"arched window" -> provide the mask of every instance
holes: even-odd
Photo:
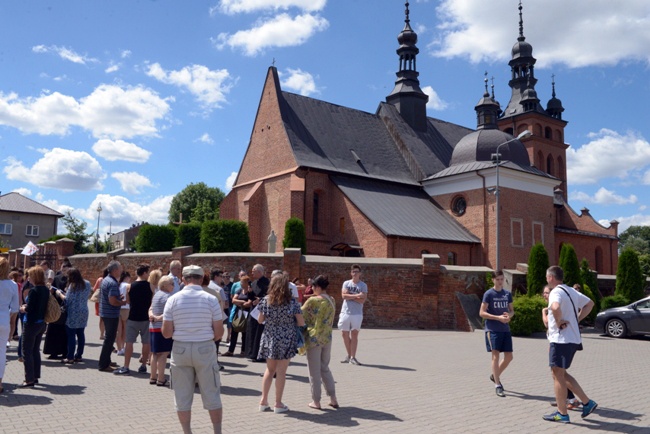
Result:
[[[456,265],[457,261],[457,254],[454,252],[449,252],[448,255],[448,265]]]
[[[544,137],[547,139],[552,139],[552,129],[549,127],[545,127],[544,132]]]
[[[550,175],[554,175],[554,162],[553,158],[551,154],[549,154],[547,158],[547,162],[546,172]]]
[[[558,161],[557,159],[558,164],[557,177],[561,179],[564,179],[565,175],[564,163],[563,162],[562,157],[558,157]]]
[[[538,151],[537,156],[537,163],[539,170],[544,171],[545,171],[544,160],[543,153],[540,151]]]
[[[313,192],[312,213],[313,213],[312,220],[312,233],[316,234],[321,232],[319,230],[320,198],[320,192]]]
[[[534,126],[533,130],[533,134],[538,137],[542,135],[542,128],[541,124],[537,123]]]

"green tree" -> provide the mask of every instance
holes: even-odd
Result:
[[[577,283],[582,286],[583,284],[580,273],[580,267],[574,247],[570,244],[566,243],[563,244],[560,252],[559,265],[562,269],[564,273],[564,283],[569,286],[573,286]]]
[[[201,253],[220,252],[246,252],[250,251],[250,238],[247,223],[236,220],[214,220],[204,222],[201,229]]]
[[[637,252],[629,248],[624,250],[619,257],[618,267],[616,277],[616,284],[615,295],[623,297],[632,302],[642,298],[644,294],[645,278],[642,273]]]
[[[296,217],[292,217],[286,221],[283,243],[283,248],[300,248],[303,255],[306,253],[306,231],[304,221]]]
[[[590,269],[589,264],[586,258],[583,258],[580,265],[580,273],[583,284],[584,282],[583,288],[588,286],[591,291],[595,305],[592,311],[597,312],[600,310],[600,305],[602,297],[598,288],[598,283],[597,274]]]
[[[650,226],[631,226],[619,235],[619,251],[623,252],[626,248],[630,248],[634,250],[639,254],[650,254]]]
[[[172,199],[169,211],[169,223],[180,222],[180,214],[182,213],[184,223],[191,222],[201,222],[218,218],[218,208],[226,195],[217,187],[208,187],[203,181],[196,184],[191,183],[187,186]]]
[[[547,251],[542,243],[536,243],[531,249],[528,261],[528,270],[526,278],[527,282],[527,294],[541,294],[543,289],[546,284],[546,271],[549,267],[549,259]]]
[[[176,243],[175,243],[177,247],[186,246],[193,246],[193,252],[198,253],[200,249],[201,229],[202,225],[198,223],[191,223],[187,224],[179,225],[177,230]]]
[[[170,251],[173,249],[176,236],[176,228],[171,225],[157,225],[145,224],[140,229],[135,241],[136,249],[139,252],[157,252]]]
[[[91,250],[87,244],[92,236],[91,234],[86,233],[87,227],[87,223],[73,216],[71,211],[69,210],[64,213],[65,215],[61,219],[68,232],[66,236],[75,241],[74,249],[74,253],[77,254],[87,253]]]

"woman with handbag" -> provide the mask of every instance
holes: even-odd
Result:
[[[296,330],[296,325],[300,327],[304,326],[304,321],[299,303],[293,297],[288,284],[289,280],[286,274],[279,274],[272,277],[268,294],[258,305],[260,311],[258,322],[265,325],[261,338],[258,359],[266,359],[267,366],[263,379],[262,395],[259,406],[259,411],[264,411],[272,409],[268,403],[268,396],[275,375],[275,404],[273,408],[274,413],[284,413],[290,409],[282,403],[282,399],[286,378],[286,372],[291,358],[296,355],[298,340]]]
[[[306,353],[309,372],[309,377],[311,389],[312,401],[308,406],[315,409],[321,409],[321,384],[323,384],[327,395],[330,399],[329,406],[335,408],[339,407],[335,392],[335,382],[329,366],[331,356],[332,334],[332,327],[335,315],[335,301],[326,292],[329,282],[326,276],[320,275],[314,279],[312,284],[313,294],[302,306],[302,311],[307,329],[305,335],[305,346],[299,350],[300,354]]]
[[[48,355],[48,359],[62,360],[68,352],[66,325],[67,315],[65,301],[65,288],[67,285],[67,270],[66,268],[64,279],[57,279],[60,284],[65,282],[66,286],[60,285],[64,288],[59,288],[54,286],[50,286],[50,291],[61,308],[61,314],[58,320],[48,324],[43,347],[43,354]]]
[[[65,323],[67,338],[67,358],[61,361],[65,364],[70,364],[81,362],[85,344],[85,329],[87,325],[89,313],[88,306],[88,300],[91,295],[91,290],[90,283],[84,280],[79,270],[75,268],[69,268],[67,271],[68,279],[67,281],[68,285],[64,294],[61,290],[57,295],[65,301],[67,319]],[[77,350],[75,353],[75,344],[76,343]]]
[[[246,327],[247,315],[250,311],[252,307],[252,302],[255,296],[250,285],[250,279],[247,275],[240,277],[240,291],[233,296],[233,300],[234,307],[231,312],[230,321],[233,324],[231,333],[231,337],[228,351],[223,354],[224,357],[234,356],[238,335],[242,335],[240,357],[245,355],[244,351],[246,339]],[[245,316],[243,312],[247,313]]]
[[[44,320],[48,304],[50,293],[46,285],[45,274],[44,270],[39,266],[33,266],[27,272],[27,277],[29,282],[33,285],[26,299],[26,303],[20,307],[20,312],[24,314],[24,326],[22,340],[24,361],[25,381],[17,387],[23,388],[28,387],[34,387],[41,375],[41,367],[40,346],[43,334],[46,328],[46,324]]]

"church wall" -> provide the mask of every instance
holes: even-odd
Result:
[[[241,184],[269,176],[296,167],[296,162],[284,126],[280,112],[278,96],[280,92],[279,86],[274,68],[269,68],[253,129],[249,145],[235,184]]]
[[[574,247],[579,262],[586,258],[592,270],[596,270],[598,274],[611,275],[616,274],[618,262],[618,241],[614,239],[583,235],[558,232],[556,235],[556,247],[553,255],[549,252],[551,263],[557,264],[559,260],[559,255],[562,243],[570,243]]]
[[[388,257],[399,258],[419,258],[425,253],[438,255],[441,259],[441,264],[452,265],[469,266],[476,262],[472,260],[473,250],[480,251],[482,247],[478,244],[473,245],[466,243],[453,243],[437,242],[429,240],[423,240],[394,237],[389,237],[388,242]],[[449,257],[451,252],[452,258]]]

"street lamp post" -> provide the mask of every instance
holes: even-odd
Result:
[[[532,134],[527,128],[515,138],[509,140],[498,145],[495,153],[491,155],[492,159],[496,164],[496,187],[495,191],[496,201],[496,266],[496,271],[500,270],[500,184],[499,169],[501,162],[499,151],[501,147],[514,141],[523,139],[532,135]]]
[[[96,237],[96,253],[99,253],[99,233],[100,217],[102,209],[101,204],[101,202],[100,201],[96,210],[98,214],[97,226]]]

